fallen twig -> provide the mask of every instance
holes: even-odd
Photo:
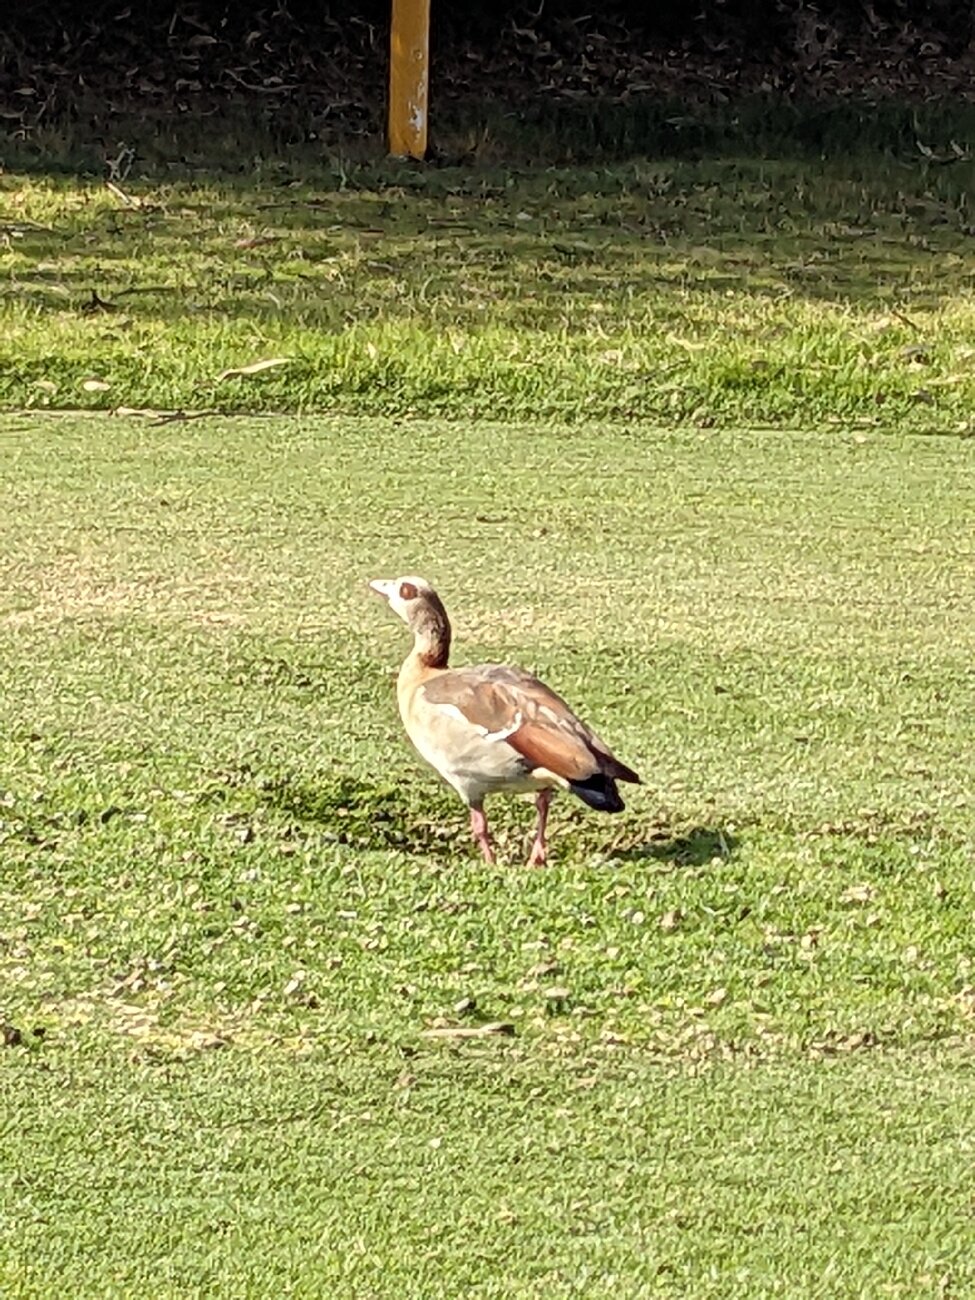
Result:
[[[106,185],[107,189],[124,204],[129,207],[137,210],[145,208],[145,204],[143,200],[136,196],[129,195],[111,180],[107,180]]]

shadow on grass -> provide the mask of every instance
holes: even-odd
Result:
[[[767,141],[753,151],[664,150],[656,163],[635,161],[632,149],[615,165],[512,169],[510,164],[413,169],[373,159],[337,169],[320,158],[302,174],[302,188],[285,190],[267,173],[228,174],[215,165],[202,197],[178,170],[171,179],[185,183],[172,193],[151,168],[133,211],[72,203],[78,181],[59,177],[50,184],[63,198],[38,222],[13,222],[21,268],[6,281],[5,298],[30,310],[100,318],[118,312],[126,322],[205,320],[208,315],[337,333],[356,318],[411,322],[430,299],[453,323],[479,329],[488,303],[505,305],[503,319],[535,327],[558,324],[566,299],[615,304],[621,328],[631,310],[618,285],[639,297],[655,294],[682,318],[687,287],[722,297],[730,291],[778,302],[785,296],[829,302],[898,300],[910,280],[912,302],[923,293],[934,303],[958,291],[958,278],[930,253],[967,258],[972,235],[968,202],[975,166],[967,156],[939,169],[922,166],[913,139],[893,172],[889,144],[872,152],[835,148],[829,167],[814,159],[815,178],[794,154],[781,154]],[[801,117],[788,110],[775,140],[788,139]],[[654,113],[634,118],[647,132],[668,121]],[[437,281],[427,278],[431,247],[436,251]],[[838,140],[861,119],[841,117]],[[930,138],[965,138],[946,134],[948,116]],[[762,376],[745,373],[738,382],[762,384]],[[767,158],[792,158],[784,169]]]
[[[376,852],[393,850],[445,857],[456,855],[463,833],[456,802],[448,804],[439,791],[431,790],[421,813],[415,803],[400,788],[361,780],[352,776],[332,777],[311,783],[285,774],[260,781],[260,795],[265,806],[301,825],[316,827],[327,841]]]
[[[303,826],[313,826],[327,841],[376,852],[392,850],[455,860],[472,852],[466,825],[466,816],[460,804],[437,786],[412,789],[366,781],[350,776],[333,777],[311,782],[283,774],[259,781],[260,798],[265,807]],[[730,861],[738,850],[739,838],[723,827],[695,827],[677,835],[662,828],[647,839],[609,850],[607,855],[616,862],[669,862],[679,866],[702,866],[717,860]],[[498,801],[492,821],[509,853],[520,838],[528,839],[534,826],[534,813],[522,824],[517,801]],[[597,821],[588,819],[584,826],[572,815],[566,825],[552,827],[553,847],[567,850],[599,847]]]
[[[538,96],[519,101],[476,92],[451,95],[438,104],[434,147],[427,165],[397,164],[392,170],[396,186],[421,186],[446,165],[472,170],[488,165],[599,167],[641,156],[653,159],[807,159],[813,163],[869,153],[918,161],[918,141],[946,145],[945,163],[958,161],[948,142],[970,137],[975,108],[960,96],[942,96],[923,102],[911,97],[791,97],[765,93],[736,95],[726,102],[690,106],[685,98],[656,93],[586,97],[584,101]],[[104,97],[76,89],[68,112],[50,111],[26,132],[11,126],[4,139],[6,168],[48,175],[56,181],[82,172],[101,179],[107,174],[106,133],[133,146],[133,175],[259,176],[282,186],[322,169],[322,159],[331,157],[344,185],[355,184],[355,166],[377,166],[385,153],[382,117],[367,93],[354,126],[333,108],[298,95],[288,103],[266,98],[199,94],[190,112],[134,99],[113,103],[107,128]]]
[[[644,842],[626,848],[613,850],[614,860],[628,862],[651,861],[669,862],[679,866],[703,866],[716,860],[729,861],[736,855],[740,840],[725,827],[695,827],[677,836],[663,831]]]

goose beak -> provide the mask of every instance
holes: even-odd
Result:
[[[368,584],[370,589],[385,599],[389,600],[390,590],[390,584],[389,580],[370,580]]]

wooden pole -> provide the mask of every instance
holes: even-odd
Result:
[[[392,156],[424,159],[427,149],[428,109],[430,0],[392,0],[389,102],[389,151]]]

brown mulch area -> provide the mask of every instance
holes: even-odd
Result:
[[[465,24],[434,0],[434,94],[440,111],[463,102],[502,103],[515,107],[544,102],[625,102],[644,94],[682,103],[690,110],[754,95],[769,95],[781,100],[975,100],[975,49],[960,26],[945,32],[911,20],[883,18],[868,4],[856,6],[856,22],[827,18],[813,5],[777,4],[777,25],[761,48],[735,23],[711,21],[672,40],[618,17],[562,17],[508,7],[504,15]],[[108,131],[115,116],[142,112],[197,116],[242,106],[265,118],[299,112],[325,130],[368,135],[381,128],[385,93],[388,7],[373,3],[372,16],[330,17],[327,4],[295,12],[280,4],[260,10],[239,5],[214,17],[214,7],[171,9],[120,4],[68,7],[59,19],[50,6],[6,21],[0,39],[0,117],[7,132],[28,134],[42,124],[74,115]]]

